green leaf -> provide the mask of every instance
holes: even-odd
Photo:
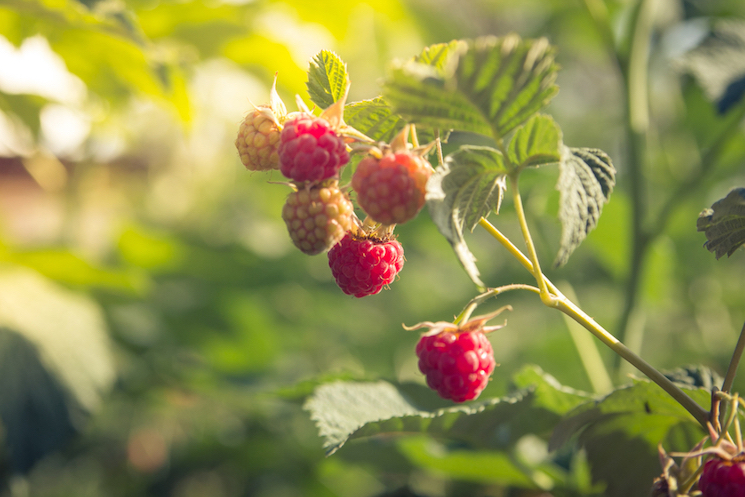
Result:
[[[704,436],[704,432],[687,411],[657,385],[646,379],[641,379],[628,386],[622,387],[599,400],[579,406],[556,426],[549,449],[556,449],[578,434],[579,444],[587,450],[594,481],[603,481],[607,484],[605,496],[618,497],[632,495],[647,495],[653,478],[660,473],[657,447],[661,442],[667,451],[687,451]],[[697,402],[708,409],[711,398],[710,390],[686,386],[684,381],[678,384]]]
[[[48,454],[62,447],[76,431],[72,417],[75,409],[68,406],[69,399],[65,390],[56,378],[47,369],[37,347],[21,334],[5,327],[0,327],[0,428],[4,429],[4,439],[11,467],[14,472],[26,473],[41,459]]]
[[[90,298],[63,288],[35,272],[25,268],[5,264],[0,267],[0,326],[4,326],[19,333],[36,346],[43,361],[59,382],[70,392],[75,403],[88,411],[94,410],[100,403],[103,395],[111,386],[115,377],[113,358],[108,337],[105,319],[101,308]]]
[[[713,205],[700,213],[697,222],[697,230],[704,233],[707,239],[704,245],[709,251],[715,253],[717,260],[726,254],[730,256],[741,246],[745,243],[745,188],[734,188],[726,197],[717,201]]]
[[[393,113],[389,104],[381,97],[377,97],[371,100],[366,100],[349,104],[345,106],[344,113],[344,118],[346,123],[376,141],[390,142],[401,129],[405,126],[406,122],[398,116]]]
[[[545,39],[523,40],[515,34],[503,38],[485,37],[468,42],[465,49],[452,50],[454,63],[438,66],[415,61],[395,66],[384,87],[384,96],[404,119],[415,124],[421,123],[434,128],[476,132],[500,139],[546,106],[558,90],[554,83],[558,67],[554,61],[554,50]]]
[[[465,42],[458,40],[454,40],[448,43],[441,43],[428,46],[417,56],[414,59],[415,62],[425,64],[433,67],[443,74],[446,72],[447,66],[452,57],[456,55],[458,50],[465,49]]]
[[[506,186],[506,175],[507,171],[502,154],[493,148],[481,146],[464,146],[447,157],[444,164],[436,168],[427,185],[427,205],[432,219],[440,231],[451,244],[464,268],[476,285],[483,289],[484,285],[480,280],[474,257],[466,245],[463,234],[465,229],[472,231],[482,217],[487,216],[493,210],[498,212]]]
[[[346,65],[336,53],[326,50],[322,50],[311,59],[308,74],[307,88],[311,101],[322,109],[329,107],[344,96],[348,82],[348,75]]]
[[[559,387],[555,379],[536,369],[524,373],[524,388],[508,396],[439,409],[426,409],[414,404],[401,388],[386,382],[364,383],[340,381],[319,386],[304,406],[316,423],[328,454],[332,454],[349,440],[384,434],[426,433],[463,442],[477,448],[502,449],[511,446],[527,433],[547,434],[565,412],[588,400],[586,394]]]
[[[715,23],[709,36],[705,38],[699,46],[689,52],[682,58],[681,65],[683,69],[693,75],[711,100],[715,101],[720,114],[723,114],[743,100],[745,96],[745,21],[736,19],[722,19]]]
[[[477,451],[465,449],[449,449],[431,438],[422,436],[418,437],[410,437],[400,440],[397,445],[399,449],[412,463],[429,471],[435,471],[454,479],[475,482],[515,486],[523,488],[538,488],[533,481],[523,469],[519,468],[510,454],[498,451]]]
[[[535,115],[524,125],[517,128],[509,144],[508,155],[514,167],[520,169],[558,162],[561,160],[562,135],[561,130],[552,117],[545,115]]]
[[[596,226],[604,205],[608,200],[615,184],[615,170],[609,157],[603,151],[596,149],[563,147],[560,165],[560,173],[557,188],[560,192],[560,203],[559,218],[562,224],[562,233],[559,252],[553,266],[557,267],[566,263],[570,255],[581,243],[592,229]]]
[[[40,112],[43,107],[47,103],[47,99],[36,95],[24,94],[9,94],[0,92],[0,108],[4,113],[12,115],[18,118],[32,133],[34,137],[38,138],[40,127]]]

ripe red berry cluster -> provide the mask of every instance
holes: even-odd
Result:
[[[391,283],[403,267],[404,259],[403,248],[400,243],[392,239],[380,239],[373,236],[359,236],[348,232],[345,237],[329,251],[328,256],[330,268],[337,283],[344,293],[358,298],[379,293],[383,287]]]
[[[425,335],[419,341],[416,347],[419,369],[426,377],[427,385],[444,398],[459,402],[475,399],[488,384],[489,378],[495,367],[492,345],[481,330],[461,332],[444,331],[434,335]]]
[[[740,457],[736,457],[731,460],[725,460],[718,457],[714,457],[706,462],[702,473],[698,483],[698,488],[704,497],[745,497],[745,456]]]

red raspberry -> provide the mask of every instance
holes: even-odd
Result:
[[[253,171],[265,171],[279,168],[278,148],[280,140],[280,130],[274,117],[274,113],[269,106],[258,106],[252,112],[248,113],[239,127],[238,135],[235,142],[242,162],[247,169]]]
[[[317,185],[290,194],[283,208],[282,215],[294,244],[303,252],[309,255],[313,255],[326,251],[342,239],[347,231],[351,229],[353,216],[353,205],[346,195],[338,188],[336,180],[326,185]]]
[[[343,239],[329,251],[328,255],[330,268],[337,283],[344,293],[358,298],[379,293],[385,285],[390,284],[403,267],[404,259],[403,247],[395,240],[383,240],[371,237],[360,237],[347,233]]]
[[[707,461],[704,466],[704,468],[698,483],[698,488],[704,497],[745,497],[745,457],[741,456],[736,456],[733,460],[729,461],[716,457]]]
[[[357,200],[361,208],[375,221],[385,225],[400,224],[414,218],[424,205],[425,199],[425,188],[432,171],[430,164],[424,159],[411,153],[404,152],[385,155],[381,160],[369,155],[359,163],[352,178],[352,187],[357,193]]]
[[[336,176],[340,168],[349,161],[349,156],[343,139],[337,135],[327,120],[305,113],[301,113],[296,117],[286,122],[281,133],[279,149],[279,161],[280,169],[283,175],[297,182],[317,182]]]
[[[487,385],[489,378],[495,367],[492,345],[481,330],[460,332],[444,331],[436,335],[422,336],[416,347],[416,353],[419,359],[418,365],[421,372],[426,375],[426,380],[429,387],[437,391],[441,397],[459,402],[475,399]]]

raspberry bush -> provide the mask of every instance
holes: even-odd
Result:
[[[614,189],[617,175],[610,156],[599,149],[567,146],[558,122],[542,112],[557,92],[555,51],[545,39],[527,40],[512,35],[434,45],[391,71],[379,98],[347,104],[349,81],[344,63],[335,54],[323,51],[312,62],[308,83],[311,99],[321,110],[313,114],[301,100],[299,114],[276,125],[281,131],[278,147],[279,167],[292,189],[282,213],[292,241],[304,254],[313,255],[328,251],[329,272],[343,293],[358,298],[375,296],[394,281],[403,267],[403,248],[393,231],[415,218],[424,207],[478,291],[452,321],[424,322],[404,329],[428,328],[413,346],[422,382],[442,399],[459,404],[479,400],[471,406],[427,410],[412,403],[405,394],[395,397],[386,387],[343,383],[320,386],[306,405],[326,438],[330,454],[350,439],[377,432],[426,431],[478,445],[499,432],[514,444],[520,437],[558,428],[547,442],[552,450],[578,442],[596,460],[612,460],[613,431],[646,423],[645,417],[654,412],[665,418],[665,437],[684,418],[685,431],[710,429],[711,447],[702,442],[687,452],[668,455],[660,448],[663,472],[654,482],[649,463],[644,482],[631,484],[598,466],[608,483],[609,496],[623,496],[643,492],[671,496],[702,495],[743,495],[741,456],[723,456],[722,445],[733,426],[739,439],[738,397],[729,393],[741,350],[734,353],[726,380],[722,383],[704,370],[689,369],[676,375],[661,373],[590,317],[544,274],[522,200],[518,179],[532,169],[558,167],[560,239],[554,267],[563,266],[595,226]],[[504,325],[486,326],[487,321],[511,306],[477,318],[470,317],[478,307],[513,290],[533,293],[546,307],[559,311],[648,378],[629,387],[615,387],[593,343],[573,336],[590,380],[600,396],[565,388],[540,370],[527,370],[514,377],[515,391],[509,396],[483,399],[495,370],[495,350],[485,333],[502,329]],[[697,227],[707,235],[707,248],[719,256],[733,253],[745,240],[743,229],[745,189],[737,189],[701,214]],[[485,284],[464,236],[479,227],[525,268],[536,284],[510,283],[492,286]],[[487,218],[499,213],[508,191],[525,253]],[[396,407],[386,419],[370,388]],[[717,421],[720,405],[734,413],[723,426]],[[458,134],[457,146],[449,146],[444,137]],[[508,328],[490,336],[498,343],[503,332],[521,334]],[[342,405],[330,404],[329,398],[344,398]],[[597,440],[584,438],[584,433],[594,433]],[[483,136],[471,144],[468,139],[479,134]],[[260,122],[252,114],[245,122]]]

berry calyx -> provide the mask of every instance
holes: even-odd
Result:
[[[318,182],[331,178],[336,177],[339,171],[350,159],[343,139],[336,133],[327,120],[308,113],[303,112],[284,123],[280,138],[278,154],[280,170],[284,176],[297,182]]]
[[[357,202],[370,218],[384,225],[401,224],[413,219],[425,204],[426,184],[432,172],[431,165],[423,158],[409,151],[395,153],[389,153],[380,158],[370,155],[363,159],[358,165],[352,178],[352,187],[357,194]]]
[[[741,454],[731,459],[723,459],[719,457],[714,457],[705,463],[701,476],[698,483],[698,488],[704,497],[745,497],[745,455]]]
[[[358,298],[379,293],[383,287],[391,283],[402,269],[404,262],[404,251],[400,243],[393,239],[381,239],[374,236],[360,235],[349,232],[328,252],[329,265],[337,284],[345,294],[354,296]]]
[[[291,193],[288,197],[282,211],[282,215],[293,243],[303,252],[309,255],[316,255],[329,249],[343,238],[346,232],[352,228],[354,213],[353,205],[345,193],[340,190],[336,181],[330,181],[325,183],[311,186]]]
[[[422,337],[416,347],[416,354],[419,359],[418,366],[420,370],[426,377],[427,385],[444,398],[459,402],[475,399],[488,384],[489,378],[496,365],[491,344],[481,331],[460,332],[445,331],[435,335]]]

